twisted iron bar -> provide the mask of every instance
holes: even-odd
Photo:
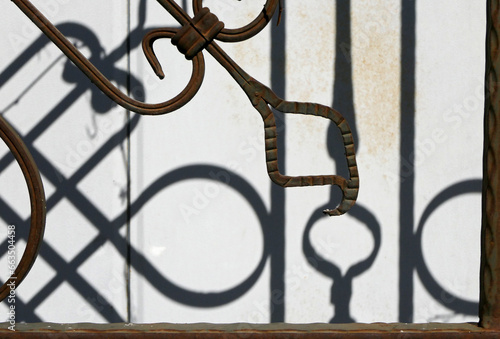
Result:
[[[357,198],[359,187],[359,180],[352,133],[347,122],[340,113],[327,106],[310,103],[289,102],[278,97],[272,90],[251,77],[232,60],[219,46],[214,40],[226,42],[238,42],[246,40],[258,34],[270,21],[279,5],[279,16],[283,10],[283,0],[267,0],[262,11],[252,22],[240,28],[226,29],[223,24],[209,9],[202,6],[202,0],[193,0],[194,17],[192,18],[172,0],[156,0],[181,24],[181,28],[162,28],[153,30],[144,36],[142,45],[144,53],[154,71],[160,78],[165,77],[152,45],[157,39],[168,38],[193,65],[192,75],[186,87],[175,97],[162,103],[150,104],[135,100],[118,89],[28,0],[12,0],[59,49],[108,97],[124,108],[143,115],[159,115],[174,111],[186,104],[195,96],[203,81],[205,65],[202,51],[206,49],[231,75],[247,95],[250,101],[263,118],[265,130],[265,144],[267,169],[270,179],[275,183],[283,187],[311,186],[316,185],[338,185],[344,194],[337,208],[324,210],[325,214],[332,216],[344,214],[353,206]],[[318,116],[332,120],[341,131],[350,179],[335,175],[301,176],[285,176],[279,172],[277,154],[277,135],[275,118],[271,107],[283,113],[292,113]],[[31,225],[26,249],[19,264],[11,278],[0,289],[0,300],[5,299],[11,290],[7,283],[14,281],[16,287],[27,274],[37,255],[43,236],[45,221],[45,199],[38,169],[22,140],[4,119],[0,116],[0,135],[9,147],[21,167],[29,189],[31,205]]]
[[[481,257],[481,268],[480,317],[480,323],[482,327],[500,329],[500,210],[499,206],[500,200],[500,130],[499,126],[500,118],[500,78],[499,74],[500,66],[500,0],[487,0],[487,36],[485,88],[485,116],[483,174],[483,200],[481,246],[482,250]]]

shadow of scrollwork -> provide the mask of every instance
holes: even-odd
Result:
[[[313,226],[321,217],[321,211],[327,207],[321,207],[313,213],[304,231],[303,242],[303,251],[309,263],[317,270],[333,280],[331,291],[331,301],[335,308],[335,315],[329,322],[336,323],[347,323],[356,321],[351,315],[349,306],[352,294],[352,279],[369,269],[375,260],[381,244],[381,227],[374,214],[358,200],[355,206],[349,211],[349,215],[363,223],[372,234],[374,242],[374,247],[369,257],[355,264],[343,275],[338,267],[327,261],[314,251],[310,241],[310,233]],[[351,44],[352,46],[351,31],[351,0],[346,0],[336,1],[335,33],[335,56],[334,65],[335,75],[333,91],[333,108],[339,111],[349,123],[353,136],[357,151],[360,147],[360,140],[357,129],[356,116],[354,105],[354,90],[353,86]],[[329,154],[335,162],[335,174],[348,178],[349,174],[345,160],[344,150],[340,147],[342,140],[341,135],[333,125],[328,129],[327,142]],[[326,205],[333,206],[341,199],[341,192],[333,187],[330,193],[330,202]],[[340,219],[335,221],[341,223],[346,221]]]
[[[162,190],[173,184],[186,180],[199,179],[216,180],[210,173],[224,173],[224,176],[216,179],[221,183],[232,188],[242,196],[253,209],[259,220],[264,237],[264,248],[259,263],[252,273],[241,283],[227,291],[214,293],[201,293],[190,291],[173,283],[165,277],[136,249],[132,248],[132,267],[147,279],[159,292],[173,300],[186,305],[206,308],[224,305],[237,299],[250,289],[261,275],[268,257],[269,250],[272,245],[269,240],[269,234],[272,227],[269,215],[261,198],[257,192],[245,179],[233,172],[221,167],[206,165],[193,165],[177,169],[162,176],[145,189],[131,206],[131,217],[138,213],[146,203]]]

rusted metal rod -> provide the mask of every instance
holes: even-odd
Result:
[[[481,258],[481,273],[480,308],[479,313],[481,327],[500,329],[500,85],[500,45],[499,41],[500,27],[500,0],[487,0],[487,34],[486,67],[485,110],[484,153],[483,182],[483,201],[481,247],[482,251]]]

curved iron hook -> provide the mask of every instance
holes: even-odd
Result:
[[[172,39],[179,30],[168,28],[159,28],[150,31],[143,37],[142,44],[143,51],[146,58],[157,76],[162,80],[165,76],[162,67],[154,51],[153,45],[156,40],[164,38]],[[204,58],[202,53],[197,53],[194,58],[195,62],[197,66],[197,75],[195,80],[190,82],[187,86],[192,86],[196,87],[196,92],[197,92],[202,82],[204,75]]]
[[[280,21],[281,13],[283,10],[283,0],[267,0],[262,11],[260,13],[254,20],[245,26],[234,29],[222,29],[215,39],[224,42],[238,42],[246,40],[256,35],[269,23],[275,12],[279,2],[280,7],[278,25]],[[202,8],[202,0],[193,0],[193,10],[196,15]]]

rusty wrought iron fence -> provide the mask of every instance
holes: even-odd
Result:
[[[171,112],[181,107],[195,96],[203,79],[204,65],[202,50],[207,50],[229,73],[245,93],[256,110],[261,114],[265,127],[267,171],[271,180],[282,187],[325,185],[335,185],[341,188],[343,196],[339,207],[324,209],[324,213],[333,216],[347,212],[355,203],[359,187],[359,181],[354,150],[354,141],[350,128],[341,114],[331,108],[317,104],[289,102],[278,97],[273,91],[250,76],[237,65],[215,41],[238,42],[248,39],[259,33],[270,21],[279,7],[280,16],[284,5],[283,1],[268,0],[259,16],[247,26],[237,29],[225,29],[223,24],[206,8],[202,8],[202,0],[193,0],[193,6],[195,14],[192,18],[172,0],[156,0],[183,26],[179,29],[156,28],[143,37],[143,50],[154,71],[161,79],[164,75],[160,63],[154,54],[153,41],[164,38],[170,39],[193,65],[193,72],[188,85],[180,94],[168,101],[158,104],[147,104],[136,100],[124,94],[110,81],[47,19],[36,8],[29,0],[12,0],[64,53],[98,88],[117,103],[127,109],[143,115],[157,115]],[[206,325],[197,326],[145,325],[131,329],[123,325],[115,325],[104,328],[93,326],[82,326],[77,329],[65,327],[49,328],[45,325],[25,325],[24,330],[11,335],[60,336],[96,336],[104,334],[111,337],[125,337],[141,335],[156,337],[178,336],[195,337],[201,335],[209,337],[270,336],[275,337],[302,336],[327,337],[373,337],[383,335],[389,337],[436,337],[444,335],[451,337],[497,337],[500,324],[499,264],[500,247],[497,243],[500,236],[500,222],[498,210],[498,199],[500,187],[500,172],[497,167],[496,156],[500,151],[500,133],[497,124],[499,109],[497,71],[500,66],[500,49],[498,45],[498,31],[500,27],[500,0],[488,0],[488,20],[485,135],[485,160],[483,184],[483,221],[480,312],[481,324],[477,325],[360,325],[276,326],[236,325],[225,327]],[[338,175],[318,176],[286,176],[280,173],[278,167],[278,149],[276,123],[271,107],[280,112],[314,115],[329,119],[341,130],[349,178],[344,178]],[[6,298],[11,290],[25,278],[33,264],[42,241],[45,216],[45,200],[42,183],[35,162],[21,139],[7,122],[0,115],[0,135],[9,148],[21,168],[27,184],[31,203],[31,223],[27,246],[20,263],[7,281],[0,289],[0,299]]]

